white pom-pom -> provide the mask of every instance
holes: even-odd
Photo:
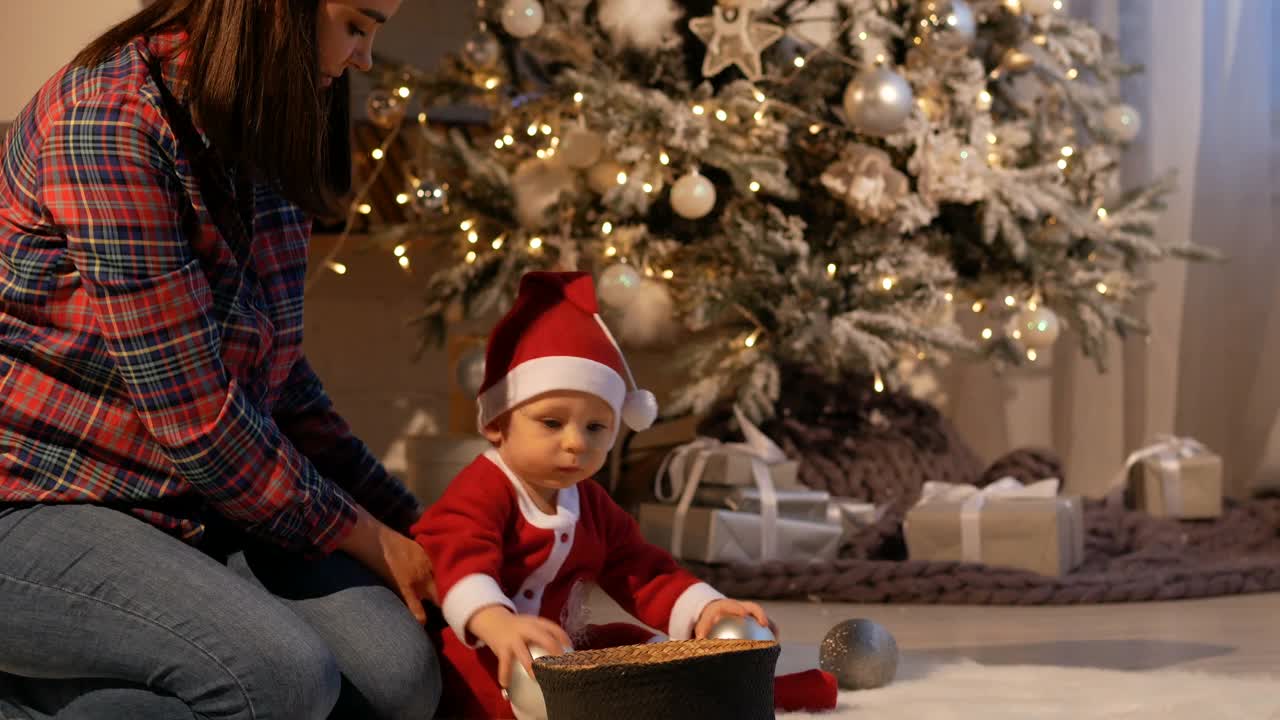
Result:
[[[681,17],[681,12],[672,0],[601,0],[598,6],[598,21],[616,44],[644,51],[654,51],[667,46],[677,39],[674,27],[675,21]]]
[[[622,418],[625,424],[634,431],[642,431],[649,428],[657,418],[658,406],[655,396],[649,390],[637,389],[628,392],[624,401],[622,412]]]

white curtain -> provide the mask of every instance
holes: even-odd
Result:
[[[1063,458],[1070,490],[1096,496],[1110,488],[1126,454],[1161,432],[1197,436],[1224,457],[1226,492],[1240,497],[1264,485],[1280,485],[1280,282],[1280,247],[1276,231],[1280,146],[1276,105],[1280,14],[1272,0],[1071,0],[1069,12],[1088,19],[1118,41],[1125,59],[1145,65],[1145,73],[1127,80],[1121,91],[1143,115],[1143,133],[1124,161],[1126,183],[1137,184],[1174,169],[1179,183],[1158,231],[1169,241],[1189,241],[1219,250],[1228,259],[1222,264],[1163,263],[1150,271],[1158,288],[1140,308],[1153,330],[1150,338],[1113,344],[1108,373],[1100,375],[1066,335],[1041,367],[1000,376],[981,366],[956,366],[947,373],[948,410],[964,434],[988,460],[1014,447],[1031,445],[1054,448]]]

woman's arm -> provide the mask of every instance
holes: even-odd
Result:
[[[353,434],[347,422],[336,412],[330,399],[307,360],[303,356],[294,365],[272,414],[282,431],[311,462],[321,474],[342,486],[373,515],[389,526],[403,533],[420,517],[422,510],[420,503],[399,480],[390,474],[362,441]]]
[[[84,312],[91,314],[142,423],[190,485],[224,515],[250,531],[285,548],[323,554],[335,549],[357,521],[355,505],[343,489],[324,479],[266,415],[253,404],[223,366],[220,355],[220,327],[212,316],[213,295],[184,230],[182,207],[188,202],[174,166],[178,143],[155,107],[142,95],[116,92],[78,99],[51,127],[35,169],[40,196],[36,199],[67,238],[68,252],[84,288]]]

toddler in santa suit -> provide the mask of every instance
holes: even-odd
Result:
[[[563,649],[589,649],[655,640],[653,631],[628,624],[586,626],[580,607],[586,584],[597,584],[635,618],[677,640],[702,637],[724,616],[750,616],[766,626],[769,620],[758,604],[729,599],[679,567],[669,553],[644,541],[635,522],[591,477],[603,467],[622,421],[637,432],[652,424],[658,408],[651,392],[637,389],[622,354],[597,312],[595,288],[589,274],[537,272],[524,275],[513,307],[493,330],[487,349],[484,381],[478,396],[479,426],[493,446],[464,469],[410,531],[432,561],[444,620],[434,626],[445,674],[441,717],[514,717],[502,693],[515,662],[529,668],[531,644],[557,654]]]

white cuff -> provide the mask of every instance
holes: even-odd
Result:
[[[512,601],[506,596],[493,578],[484,574],[477,573],[466,576],[452,586],[445,597],[441,607],[444,618],[459,640],[467,645],[472,646],[468,639],[466,627],[472,616],[482,608],[495,605],[500,605],[508,608],[514,613],[515,607]]]
[[[687,640],[692,638],[697,621],[705,607],[716,600],[725,599],[724,595],[708,584],[700,582],[687,588],[679,597],[673,606],[668,626],[668,633],[672,640]]]

